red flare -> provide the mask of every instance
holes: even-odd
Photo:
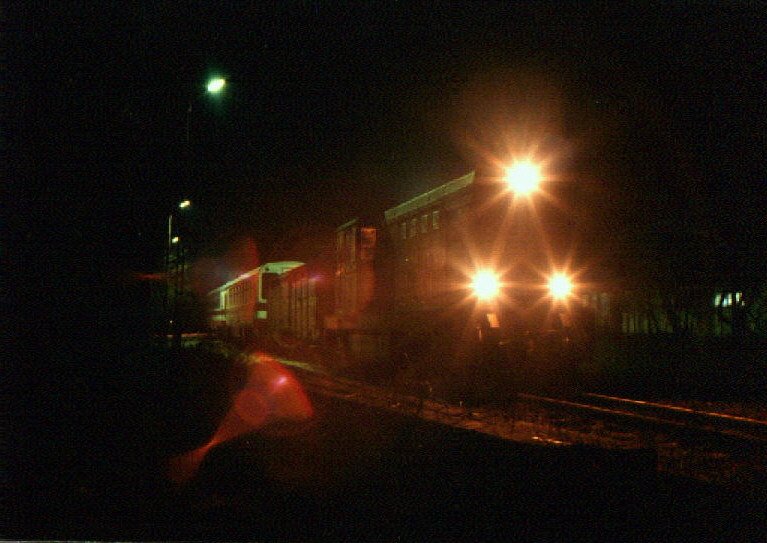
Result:
[[[228,412],[209,441],[203,446],[173,458],[169,460],[168,471],[169,479],[177,483],[183,483],[194,477],[207,454],[213,447],[244,434],[258,430],[274,429],[276,433],[287,435],[285,423],[299,423],[310,419],[313,415],[312,405],[300,384],[293,374],[269,355],[262,353],[254,355],[259,361],[250,366],[248,379],[244,388],[237,393]]]

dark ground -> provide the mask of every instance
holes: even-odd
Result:
[[[163,479],[163,456],[205,440],[210,424],[194,419],[195,410],[216,408],[214,404],[173,402],[151,407],[133,403],[134,409],[163,418],[129,426],[133,435],[123,435],[123,456],[113,444],[79,458],[70,474],[25,488],[20,494],[4,537],[30,539],[148,540],[421,541],[597,540],[602,541],[751,541],[764,540],[764,496],[742,496],[687,481],[657,478],[653,467],[641,462],[623,463],[593,450],[548,448],[508,443],[479,433],[439,425],[334,398],[312,395],[316,415],[309,423],[244,435],[211,451],[196,479],[184,487],[175,487]],[[175,437],[161,436],[162,429]]]

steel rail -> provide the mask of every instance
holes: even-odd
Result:
[[[676,434],[682,433],[688,436],[705,434],[710,437],[714,437],[729,441],[745,442],[753,445],[767,446],[767,435],[762,433],[763,426],[755,427],[758,432],[744,432],[739,429],[725,428],[711,424],[701,424],[696,415],[692,415],[682,410],[674,410],[662,409],[660,403],[654,410],[652,414],[642,413],[637,408],[637,404],[629,402],[621,405],[620,409],[594,404],[522,393],[517,396],[522,400],[537,403],[576,414],[578,413],[617,419],[622,422],[645,427],[651,426],[662,427]],[[679,416],[680,414],[691,415],[686,419]],[[708,418],[704,421],[710,422]]]
[[[611,402],[615,404],[624,404],[646,409],[660,412],[664,411],[697,418],[700,420],[709,420],[715,423],[721,423],[760,430],[767,431],[767,421],[723,413],[699,410],[686,407],[643,400],[632,399],[593,393],[588,393],[583,396],[605,402]]]

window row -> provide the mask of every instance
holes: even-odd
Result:
[[[418,233],[424,234],[431,230],[438,230],[440,226],[439,217],[439,210],[435,210],[430,213],[432,214],[426,213],[418,217],[414,217],[409,220],[403,221],[400,225],[401,238],[404,239],[416,237]]]

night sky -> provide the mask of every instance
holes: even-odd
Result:
[[[476,167],[484,167],[534,141],[543,141],[560,156],[561,179],[602,179],[604,200],[614,191],[642,189],[637,206],[654,206],[655,193],[673,187],[669,215],[690,203],[683,195],[691,194],[709,222],[722,225],[723,237],[746,231],[730,248],[753,242],[766,208],[765,171],[766,22],[764,8],[747,2],[681,2],[620,5],[565,2],[277,2],[90,2],[12,3],[4,16],[7,149],[9,268],[23,283],[21,291],[39,302],[39,292],[69,316],[71,301],[101,299],[126,277],[160,271],[168,214],[183,197],[195,203],[185,220],[199,255],[219,263],[215,278],[238,272],[250,262],[227,258],[245,243],[262,258],[287,258],[291,242],[306,232],[324,232],[359,214],[375,213]],[[210,75],[226,76],[229,84],[219,98],[204,96],[204,84]],[[193,104],[187,141],[187,106]]]

